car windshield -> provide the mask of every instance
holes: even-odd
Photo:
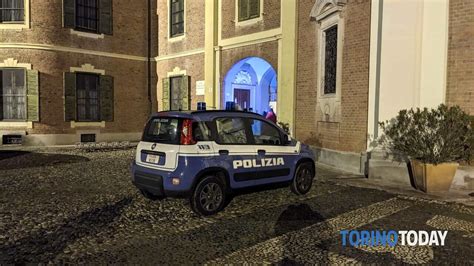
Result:
[[[149,123],[145,131],[143,138],[144,141],[160,143],[173,144],[179,144],[179,136],[180,138],[179,129],[179,119],[173,118],[153,118]]]

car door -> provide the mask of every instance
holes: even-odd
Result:
[[[256,173],[252,163],[257,157],[256,151],[253,146],[247,122],[245,118],[237,117],[222,117],[214,119],[216,130],[215,129],[216,134],[214,146],[214,151],[217,153],[219,166],[227,170],[230,178],[230,186],[233,188],[241,188],[254,185],[254,181]]]
[[[255,181],[256,185],[282,182],[291,180],[293,175],[293,170],[297,156],[297,149],[293,146],[284,144],[283,132],[279,128],[265,119],[253,118],[249,118],[249,125],[251,132],[251,136],[254,142],[254,149],[257,154],[257,162],[260,166],[257,171]]]

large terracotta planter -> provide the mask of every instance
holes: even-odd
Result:
[[[416,188],[423,191],[427,193],[434,192],[446,192],[449,190],[457,169],[459,165],[458,163],[442,163],[437,165],[431,164],[425,164],[420,161],[416,160],[411,160],[411,165],[414,182]]]

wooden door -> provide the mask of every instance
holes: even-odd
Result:
[[[242,89],[236,89],[238,88],[234,89],[234,102],[240,105],[240,107],[244,109],[248,109],[251,108],[250,103],[250,90]]]

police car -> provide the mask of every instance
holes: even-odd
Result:
[[[306,194],[311,188],[315,172],[314,155],[309,147],[289,137],[280,127],[256,113],[237,111],[170,111],[157,113],[150,118],[145,127],[142,140],[137,147],[136,156],[132,166],[132,181],[145,197],[154,200],[166,197],[189,197],[191,209],[200,216],[212,215],[223,209],[231,193],[240,189],[279,183],[287,183],[293,192],[299,195]]]

